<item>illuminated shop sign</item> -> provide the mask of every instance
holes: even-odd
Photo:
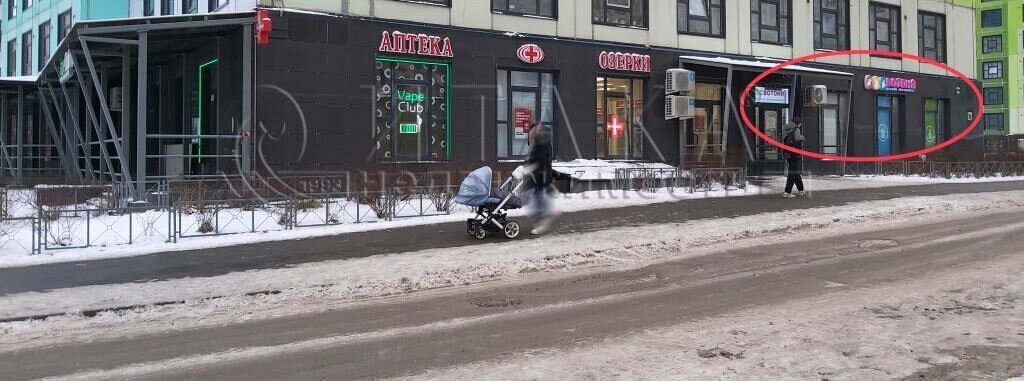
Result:
[[[789,104],[789,89],[782,89],[759,87],[755,87],[755,102],[758,103],[785,104]]]
[[[517,56],[521,61],[526,63],[533,64],[541,62],[545,58],[545,54],[542,48],[535,44],[526,44],[517,49]]]
[[[650,65],[651,61],[651,57],[647,55],[613,52],[606,52],[602,51],[599,57],[599,65],[601,69],[610,70],[640,72],[649,73],[651,70]]]
[[[381,52],[411,54],[415,55],[453,58],[453,52],[451,43],[449,38],[422,34],[409,34],[396,31],[392,32],[383,32],[379,50]]]
[[[910,79],[895,77],[885,77],[869,75],[864,76],[864,87],[866,90],[881,91],[915,92],[917,85],[917,81],[914,79]]]

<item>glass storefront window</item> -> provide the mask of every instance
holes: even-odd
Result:
[[[933,98],[926,98],[924,105],[924,118],[925,126],[924,135],[925,147],[931,147],[945,140],[950,132],[946,131],[948,127],[944,117],[945,104],[946,100]]]
[[[685,142],[688,160],[703,161],[706,154],[720,153],[722,149],[722,114],[723,106],[722,99],[724,86],[720,84],[698,83],[695,88],[694,94],[695,100],[695,115],[693,119],[684,121],[684,129],[687,138]]]
[[[643,89],[644,82],[640,79],[597,77],[597,158],[612,159],[640,159],[643,155],[643,106],[644,102]]]
[[[448,84],[449,68],[447,64],[387,59],[381,58],[376,61],[375,138],[378,159],[388,161],[440,161],[448,159]]]
[[[498,70],[497,77],[497,153],[499,158],[521,158],[526,156],[529,151],[528,140],[526,131],[532,123],[539,121],[553,130],[554,124],[554,74],[537,72]]]

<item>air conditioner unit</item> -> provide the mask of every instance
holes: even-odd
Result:
[[[682,96],[670,95],[666,97],[665,115],[666,120],[675,119],[684,119],[693,118],[695,113],[695,108],[694,97],[690,96]]]
[[[112,111],[121,111],[123,103],[123,87],[113,87],[110,89],[109,102],[109,109]]]
[[[804,100],[804,104],[808,106],[821,106],[827,104],[828,98],[827,100],[828,91],[826,86],[822,85],[814,85],[805,88]]]
[[[666,71],[666,94],[670,94],[690,92],[694,91],[696,81],[694,72],[683,69],[674,68]]]

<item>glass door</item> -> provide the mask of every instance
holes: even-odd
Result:
[[[616,158],[625,159],[627,152],[627,147],[629,147],[629,135],[627,131],[628,122],[631,120],[626,96],[620,93],[608,93],[606,97],[606,104],[607,116],[605,124],[605,128],[607,139],[607,156],[611,158]]]
[[[529,148],[527,135],[527,131],[532,123],[536,122],[538,98],[536,91],[512,91],[512,101],[514,125],[512,144],[512,156],[526,156],[529,152]]]
[[[886,156],[891,154],[892,150],[891,138],[892,136],[892,98],[888,96],[879,96],[877,100],[876,136],[877,144],[877,154],[880,156]]]
[[[765,107],[763,106],[759,108],[758,117],[759,124],[758,125],[760,131],[769,137],[781,142],[784,119],[784,109],[777,107]],[[762,148],[762,160],[777,160],[781,159],[780,149],[763,141],[759,141]]]

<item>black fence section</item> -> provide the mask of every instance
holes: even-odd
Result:
[[[717,191],[719,190],[746,189],[746,170],[742,168],[706,168],[685,170],[676,169],[620,168],[615,171],[614,189],[621,190],[632,190],[648,192],[664,189],[673,192],[677,189],[685,189],[688,193]]]
[[[818,170],[810,170],[811,173],[820,174],[832,174],[844,176],[910,176],[951,179],[956,178],[972,178],[1013,177],[1024,176],[1024,162],[938,162],[916,161],[893,161],[889,162],[860,163],[848,162],[818,162],[825,165],[819,165],[814,168]]]

